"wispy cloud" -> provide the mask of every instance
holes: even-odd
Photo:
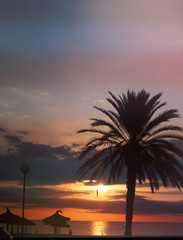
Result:
[[[15,131],[20,134],[27,135],[30,133],[28,131],[20,130]]]
[[[40,95],[41,94],[43,96],[50,96],[51,94],[49,92],[45,91],[41,91]]]
[[[18,115],[17,118],[20,119],[27,119],[31,118],[31,115],[27,114],[22,114],[24,115]]]
[[[7,108],[11,108],[13,105],[13,103],[7,100],[0,99],[0,107]]]
[[[105,99],[95,99],[94,102],[94,104],[98,106],[98,105],[101,106],[106,107],[106,108],[110,106],[109,102]]]
[[[100,103],[104,104],[108,102],[104,99],[95,99],[94,102],[96,103]]]
[[[0,128],[0,132],[4,132],[5,134],[6,130],[4,128]]]

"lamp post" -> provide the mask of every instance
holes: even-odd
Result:
[[[23,194],[22,209],[22,222],[24,217],[24,213],[25,199],[25,187],[26,175],[30,170],[29,166],[27,165],[22,165],[20,168],[20,170],[23,174],[24,175],[23,184]],[[24,228],[23,223],[22,224],[22,237],[23,235]]]

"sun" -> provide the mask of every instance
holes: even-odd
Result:
[[[99,192],[101,192],[107,190],[107,186],[103,185],[98,185],[97,188]]]
[[[107,190],[108,187],[104,185],[97,185],[96,188],[96,193],[98,198],[99,194],[99,193],[104,192],[106,190]]]

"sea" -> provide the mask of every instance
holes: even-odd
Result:
[[[70,230],[72,230],[72,234],[74,235],[78,235],[105,236],[123,236],[125,224],[124,222],[114,222],[92,221],[69,221],[70,228],[61,228],[61,234],[68,234]],[[156,237],[159,236],[172,237],[170,236],[178,237],[182,236],[183,238],[183,223],[166,223],[158,222],[154,223],[148,222],[134,222],[133,225],[133,235],[136,236]],[[37,233],[52,234],[53,232],[53,227],[52,227],[48,225],[43,225],[42,221],[38,220],[33,220],[36,224],[36,226],[29,226],[28,228],[28,232],[31,233]]]

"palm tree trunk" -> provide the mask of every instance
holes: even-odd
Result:
[[[134,168],[130,169],[128,169],[127,188],[126,203],[126,226],[124,236],[127,237],[131,237],[132,235],[132,225],[133,213],[134,201],[135,195],[136,177],[136,173]]]

